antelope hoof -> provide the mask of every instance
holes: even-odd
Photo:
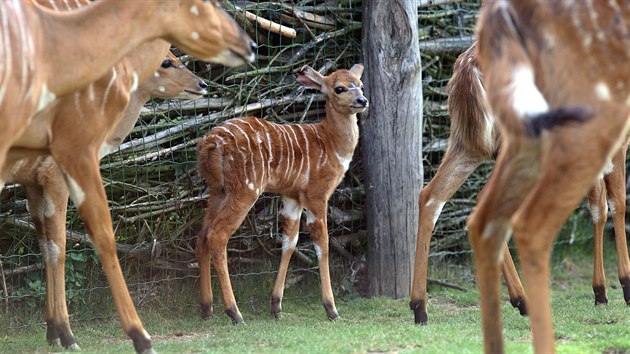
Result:
[[[51,346],[59,346],[62,344],[61,343],[58,332],[56,328],[56,327],[52,321],[47,320],[47,333],[46,335],[48,343]]]
[[[630,278],[628,277],[620,279],[620,281],[623,291],[624,295],[624,299],[627,305],[630,306]]]
[[[413,311],[414,315],[414,320],[415,324],[424,325],[426,325],[428,321],[428,316],[426,308],[426,304],[424,300],[413,300],[409,302],[410,308]]]
[[[604,285],[600,285],[596,286],[593,286],[593,290],[595,297],[595,305],[607,304],[608,300],[606,294],[606,290]]]
[[[61,346],[61,342],[59,338],[54,338],[52,339],[48,339],[48,343],[50,347],[51,346],[56,347]]]
[[[136,353],[149,354],[155,354],[155,352],[152,348],[151,342],[149,337],[145,330],[142,330],[135,328],[129,331],[128,336],[132,339],[133,343]]]
[[[201,316],[203,320],[207,320],[211,318],[213,316],[213,312],[212,303],[205,303],[207,304],[202,303],[201,302],[200,307]]]
[[[513,299],[510,299],[510,302],[513,307],[518,309],[521,316],[528,316],[528,312],[526,302],[523,298],[519,296]]]
[[[70,350],[80,350],[80,349],[76,343],[76,340],[74,336],[71,332],[62,330],[59,331],[60,337],[60,342],[63,347]],[[75,346],[78,349],[74,349]]]
[[[70,351],[81,351],[81,348],[77,345],[79,344],[74,343],[73,344],[67,347],[66,349]]]
[[[272,296],[270,300],[271,306],[271,311],[275,318],[279,319],[282,317],[281,298],[276,296]]]
[[[244,321],[242,317],[238,311],[236,307],[233,308],[225,309],[225,314],[229,317],[231,318],[233,324],[236,325],[243,323],[244,323]]]
[[[328,319],[332,321],[335,321],[339,319],[339,315],[334,305],[330,304],[326,304],[324,305],[327,315]]]

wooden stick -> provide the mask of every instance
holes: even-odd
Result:
[[[244,12],[246,18],[249,20],[257,23],[258,27],[283,36],[292,39],[296,37],[296,30],[294,29],[277,23],[263,18],[255,14],[248,11]]]

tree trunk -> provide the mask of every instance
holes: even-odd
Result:
[[[365,0],[363,10],[363,47],[365,70],[363,81],[370,104],[368,112],[362,121],[362,148],[367,204],[368,242],[368,274],[370,294],[399,298],[408,297],[412,277],[418,213],[418,196],[422,181],[422,105],[421,64],[417,23],[416,0]]]

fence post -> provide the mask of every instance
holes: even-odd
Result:
[[[367,204],[366,209],[368,229],[368,274],[370,294],[401,298],[409,296],[417,227],[417,200],[422,181],[422,101],[421,62],[419,49],[417,5],[415,0],[363,0],[363,49],[365,69],[364,83],[370,104],[369,112],[362,121],[362,148]]]

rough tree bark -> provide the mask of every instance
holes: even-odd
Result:
[[[362,149],[367,202],[368,246],[368,274],[370,294],[400,298],[409,297],[417,228],[417,200],[422,181],[422,160],[421,155],[422,115],[421,63],[418,40],[416,0],[365,0],[363,10],[363,47],[365,70],[363,81],[370,104],[369,111],[362,121]]]

